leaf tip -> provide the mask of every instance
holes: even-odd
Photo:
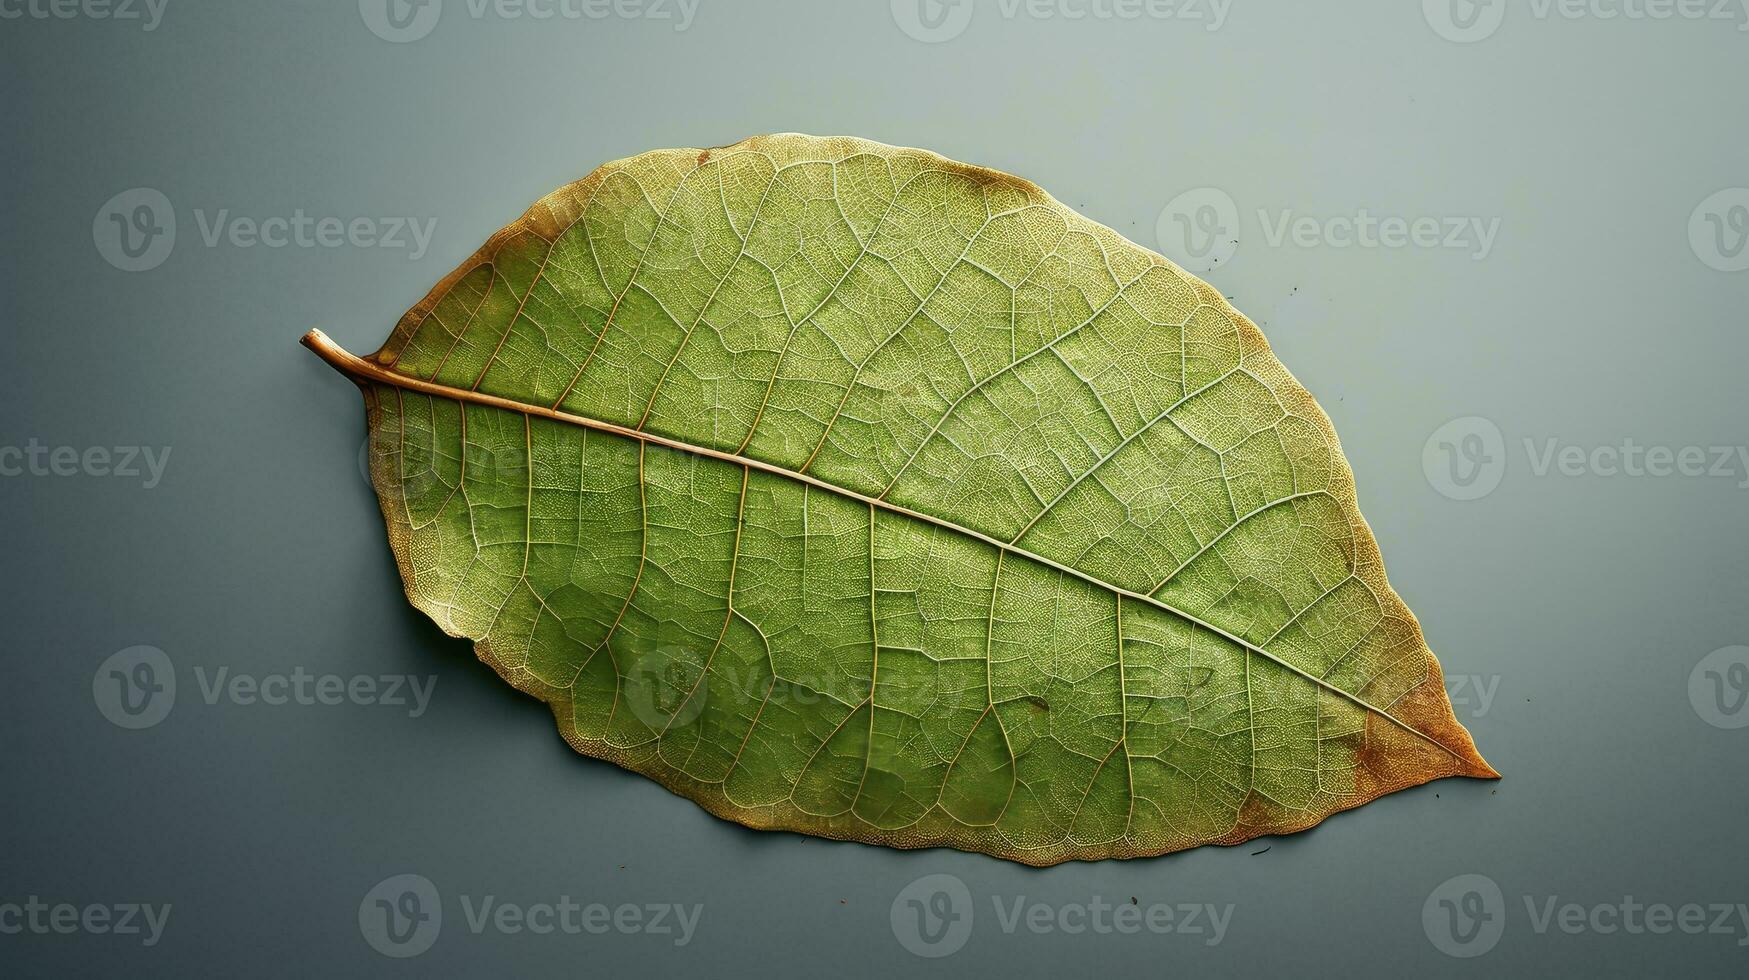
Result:
[[[1485,760],[1476,747],[1467,730],[1459,729],[1462,734],[1457,746],[1452,751],[1457,760],[1458,768],[1456,775],[1485,780],[1497,780],[1503,778],[1501,773]]]
[[[1465,774],[1474,778],[1490,780],[1498,780],[1503,778],[1501,773],[1497,771],[1494,767],[1477,754],[1470,762],[1470,768]]]

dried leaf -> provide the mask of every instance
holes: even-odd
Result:
[[[514,685],[548,702],[571,746],[645,774],[715,814],[750,826],[905,847],[948,845],[1033,864],[1145,855],[1304,829],[1339,811],[1441,776],[1495,777],[1456,720],[1416,621],[1388,584],[1330,423],[1249,322],[1209,286],[1010,175],[865,141],[779,134],[719,149],[657,151],[605,166],[537,203],[415,305],[370,359],[351,357],[314,332],[305,341],[364,388],[371,432],[371,471],[409,599]]]

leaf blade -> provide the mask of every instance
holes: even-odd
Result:
[[[409,424],[403,392],[498,412],[525,419],[524,527],[533,528],[542,479],[535,449],[559,444],[549,422],[637,444],[639,496],[648,446],[691,460],[657,482],[691,500],[673,519],[726,507],[728,484],[791,507],[800,486],[801,533],[770,536],[746,562],[741,614],[734,600],[744,518],[711,573],[638,606],[652,528],[645,519],[638,570],[609,636],[629,614],[636,643],[608,642],[616,707],[628,677],[651,665],[678,672],[677,697],[649,750],[623,715],[618,729],[574,695],[607,696],[608,673],[590,658],[564,686],[530,672],[528,657],[574,641],[536,638],[545,597],[523,598],[526,637],[493,642],[492,631],[520,593],[469,567],[442,598],[416,588],[414,532],[405,473],[383,470],[377,484],[411,599],[518,685],[550,700],[571,744],[644,773],[739,822],[908,846],[949,843],[1033,863],[1150,853],[1298,828],[1397,788],[1449,774],[1493,775],[1450,714],[1432,655],[1384,578],[1328,421],[1268,351],[1256,329],[1206,286],[1009,176],[859,141],[774,136],[723,151],[668,151],[610,165],[531,208],[414,308],[371,362],[336,364],[365,383],[376,435],[390,426],[436,439],[437,408]],[[804,607],[859,555],[871,571],[861,579],[868,640],[841,643],[758,594],[763,588]],[[1063,555],[1106,507],[1185,488],[1134,480],[1134,473],[1197,477],[1164,520],[1102,537],[1112,554]],[[1422,669],[1388,674],[1363,635],[1339,658],[1328,641],[1368,617],[1349,580],[1361,582],[1383,609],[1369,625]],[[791,169],[814,171],[835,152],[831,200],[842,221],[770,202],[806,196],[774,185]],[[829,335],[846,355],[837,388],[785,365],[800,335],[805,346]],[[987,818],[1004,784],[1012,791],[988,826],[956,820],[941,805],[958,762],[978,734],[984,776],[954,781],[960,812]],[[884,167],[896,189],[933,181],[935,217],[897,190],[859,202],[840,186],[872,187]],[[589,212],[602,197],[638,247],[617,256],[595,246],[613,220]],[[664,383],[689,377],[691,417],[661,410]],[[1121,477],[1136,499],[1080,502],[1076,495]],[[1259,552],[1296,565],[1273,582],[1242,566]],[[714,237],[702,233],[711,209],[688,199],[687,179],[722,202]],[[491,626],[455,614],[480,589],[496,608]],[[893,418],[927,405],[935,421],[894,422],[885,438],[867,420]],[[659,580],[688,564],[657,537]],[[1009,439],[978,460],[962,447],[989,432]],[[664,646],[659,634],[674,627],[709,653]],[[1269,403],[1283,410],[1267,427],[1236,425]],[[453,508],[466,487],[437,481],[438,508]],[[1176,331],[1149,318],[1174,300],[1183,313]],[[1052,618],[1015,633],[1041,599],[1049,597]],[[1328,452],[1274,466],[1289,450],[1321,442]],[[782,505],[754,504],[762,525],[782,526]],[[1022,592],[1005,595],[998,572],[1005,555]],[[1320,673],[1379,688],[1378,704]],[[967,602],[973,577],[990,582],[984,607]],[[501,533],[505,506],[481,512],[489,533]],[[1228,525],[1211,518],[1214,485],[1226,500]],[[785,755],[784,738],[815,749],[805,762]],[[794,318],[782,256],[796,265]],[[658,186],[630,196],[625,172]],[[1092,634],[1110,635],[1102,654],[1081,647]],[[866,547],[851,547],[859,504]],[[706,718],[710,737],[674,725]],[[714,659],[727,648],[741,684]],[[535,554],[531,531],[522,543],[523,570]],[[878,295],[900,281],[911,301]],[[750,287],[764,275],[777,287],[767,296]],[[1014,511],[1026,493],[1041,509]]]

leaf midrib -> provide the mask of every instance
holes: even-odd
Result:
[[[1276,654],[1225,629],[1150,595],[1123,588],[1086,572],[954,522],[840,486],[811,475],[751,457],[706,447],[608,422],[472,390],[457,388],[401,374],[346,351],[320,330],[311,329],[301,342],[334,368],[360,384],[375,382],[460,402],[469,402],[529,416],[538,416],[698,456],[707,457],[800,482],[878,509],[915,519],[971,538],[1005,553],[1028,559],[1121,597],[1149,605],[1217,635],[1272,662],[1291,673],[1385,719],[1461,761],[1463,756],[1431,735],[1356,694],[1343,689],[1292,664]]]

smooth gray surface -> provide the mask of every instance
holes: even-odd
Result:
[[[4,114],[0,446],[171,446],[163,478],[0,476],[6,667],[0,690],[0,928],[6,902],[172,903],[160,943],[113,935],[0,934],[0,972],[9,975],[895,975],[1176,975],[1743,974],[1749,925],[1731,910],[1731,934],[1538,933],[1530,903],[1749,903],[1744,730],[1689,697],[1690,672],[1712,650],[1749,642],[1746,476],[1536,475],[1524,445],[1744,446],[1749,272],[1725,272],[1740,194],[1719,208],[1724,250],[1690,245],[1690,213],[1715,191],[1749,186],[1749,16],[1732,0],[1729,20],[1571,18],[1514,3],[1494,35],[1472,44],[1442,39],[1419,3],[1232,2],[1224,22],[1042,18],[983,0],[959,37],[926,44],[904,33],[905,3],[701,3],[693,20],[470,17],[467,0],[449,0],[429,37],[393,44],[371,33],[355,3],[169,3],[158,26],[86,17],[0,19]],[[775,130],[850,134],[930,149],[1032,178],[1075,208],[1154,248],[1161,210],[1184,190],[1215,186],[1237,203],[1240,249],[1208,277],[1251,315],[1336,422],[1391,574],[1452,676],[1479,677],[1494,699],[1458,708],[1504,782],[1445,781],[1384,799],[1302,835],[1157,859],[1034,870],[972,854],[895,851],[738,829],[643,779],[567,750],[542,706],[516,693],[406,605],[358,459],[363,414],[355,390],[294,343],[313,324],[357,352],[374,349],[404,308],[532,200],[608,160],[657,147],[719,144]],[[472,934],[461,902],[703,903],[696,936]],[[1004,933],[991,901],[1233,904],[1226,936]],[[227,207],[231,215],[437,218],[427,255],[380,247],[207,247],[198,222]],[[206,704],[199,682],[222,666],[234,674],[435,675],[434,699],[420,718],[388,705]],[[1492,252],[1269,243],[1281,210],[1320,217],[1370,213],[1500,221]],[[443,894],[444,925],[429,953],[391,960],[364,941],[359,904],[380,880],[420,873]],[[179,691],[165,721],[137,732],[112,725],[94,703],[93,675],[112,653],[143,643],[172,659]],[[154,187],[174,203],[179,237],[162,266],[128,274],[100,256],[92,225],[114,193]],[[1504,433],[1505,479],[1481,500],[1450,500],[1423,471],[1423,445],[1450,418],[1485,416]],[[973,900],[972,934],[957,955],[922,960],[901,944],[890,912],[908,883],[937,872],[959,877]],[[1475,959],[1445,956],[1421,915],[1443,881],[1484,874],[1501,888],[1499,945]]]

